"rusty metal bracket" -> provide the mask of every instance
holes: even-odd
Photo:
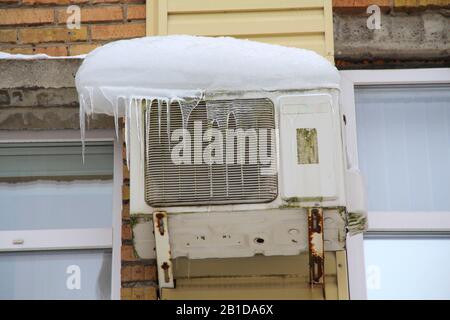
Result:
[[[317,286],[324,286],[324,248],[323,209],[319,207],[308,208],[308,218],[309,252],[310,274],[310,283],[312,287]]]
[[[169,240],[168,221],[167,213],[160,211],[153,213],[153,219],[155,239],[156,251],[156,257],[158,269],[158,278],[160,291],[163,288],[174,288],[173,270],[172,266],[171,255],[171,249]]]

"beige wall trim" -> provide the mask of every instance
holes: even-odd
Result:
[[[249,258],[217,259],[191,260],[184,258],[175,259],[173,263],[176,285],[174,289],[162,289],[162,299],[206,299],[210,300],[219,299],[292,299],[296,300],[309,299],[318,299],[343,300],[348,299],[347,270],[345,255],[345,251],[325,252],[325,289],[321,286],[311,287],[309,280],[309,269],[308,252],[295,256],[277,256],[271,257],[257,256]]]
[[[334,56],[332,0],[275,0],[271,1],[259,0],[217,0],[213,1],[203,0],[147,0],[147,28],[146,32],[148,36],[155,35],[183,34],[209,36],[230,36],[264,42],[313,50],[334,62]]]

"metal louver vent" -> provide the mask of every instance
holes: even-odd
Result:
[[[197,104],[191,103],[173,103],[169,106],[164,103],[154,101],[145,111],[145,199],[148,204],[155,207],[170,206],[271,202],[277,195],[277,170],[269,171],[276,167],[274,106],[269,99],[241,99],[232,100],[201,101]],[[208,163],[206,154],[209,146],[213,141],[222,146],[222,158],[217,150],[211,153],[217,159],[223,159],[222,163]],[[172,153],[180,148],[182,143],[185,162],[176,164],[173,160]],[[240,144],[237,137],[227,140],[227,135],[233,130],[247,133]],[[202,139],[210,128],[221,133],[222,141],[216,137],[209,139]],[[257,155],[257,162],[252,156]],[[178,134],[186,129],[182,135]],[[254,144],[256,138],[258,143]]]

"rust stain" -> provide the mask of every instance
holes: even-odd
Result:
[[[161,269],[163,269],[164,273],[164,279],[166,283],[170,282],[170,278],[169,273],[170,265],[166,262],[165,262],[161,265]]]
[[[315,164],[319,163],[318,146],[318,140],[317,129],[313,128],[297,128],[297,132],[296,136],[297,140],[297,160],[298,164]]]
[[[324,284],[324,255],[323,232],[323,208],[308,208],[308,231],[309,247],[310,269],[310,276],[311,286]]]
[[[157,221],[156,219],[157,228],[161,236],[163,236],[165,233],[165,229],[164,222],[165,214],[163,213],[157,213],[156,216]]]

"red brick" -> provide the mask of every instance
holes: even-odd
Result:
[[[137,257],[135,255],[134,249],[132,245],[122,245],[121,250],[121,260],[124,261],[136,261],[137,259]]]
[[[47,9],[49,8],[41,9],[35,8],[25,9],[21,9],[15,8],[13,9],[0,9],[0,25],[10,25],[33,24],[45,24],[54,22],[54,13],[53,9]]]
[[[149,281],[156,281],[157,275],[156,266],[154,265],[148,265],[144,266],[144,280]]]
[[[88,0],[23,0],[22,3],[26,5],[31,5],[50,4],[60,5],[71,4],[75,4],[86,3],[90,1]]]
[[[91,34],[93,40],[101,40],[124,39],[129,38],[140,37],[145,36],[145,23],[134,23],[132,24],[125,24],[103,25],[95,25],[91,26]]]
[[[130,194],[129,186],[125,185],[123,185],[122,188],[122,200],[129,200]]]
[[[128,20],[132,20],[145,19],[146,15],[146,6],[144,5],[129,5],[127,9],[127,18]]]
[[[370,5],[378,5],[383,12],[391,8],[391,0],[333,0],[333,11],[343,11],[359,13],[363,12],[365,13],[367,9]]]
[[[87,27],[82,27],[79,29],[68,29],[64,27],[60,27],[54,28],[28,28],[20,29],[19,32],[20,39],[22,43],[34,43],[57,42],[64,42],[68,41],[72,42],[76,41],[87,40]]]
[[[96,4],[99,3],[116,3],[120,1],[121,0],[92,0],[92,3]]]
[[[123,224],[122,227],[122,240],[132,240],[132,229],[130,224]]]
[[[34,51],[35,53],[39,53],[46,54],[50,56],[68,56],[68,51],[66,46],[49,46],[45,47],[36,47]]]
[[[82,8],[81,11],[81,22],[98,22],[115,21],[119,21],[123,20],[123,10],[121,6],[100,6],[102,7]],[[67,13],[66,8],[57,10],[56,15],[56,19],[58,23],[63,23],[65,24],[67,20],[71,13]]]
[[[132,281],[141,281],[145,280],[144,273],[144,266],[140,264],[141,265],[136,265],[132,266]]]
[[[122,266],[121,269],[121,281],[124,282],[128,282],[132,281],[132,267],[130,266]]]
[[[86,54],[90,52],[101,45],[102,44],[77,44],[75,45],[70,45],[69,48],[69,52],[71,56]]]
[[[7,29],[3,30],[0,30],[0,42],[3,43],[15,43],[17,40],[17,33],[16,29]]]
[[[131,219],[130,218],[130,208],[128,203],[123,203],[122,206],[122,219],[127,220]]]
[[[121,0],[122,3],[126,3],[131,4],[129,3],[136,4],[145,4],[146,2],[146,0]]]

